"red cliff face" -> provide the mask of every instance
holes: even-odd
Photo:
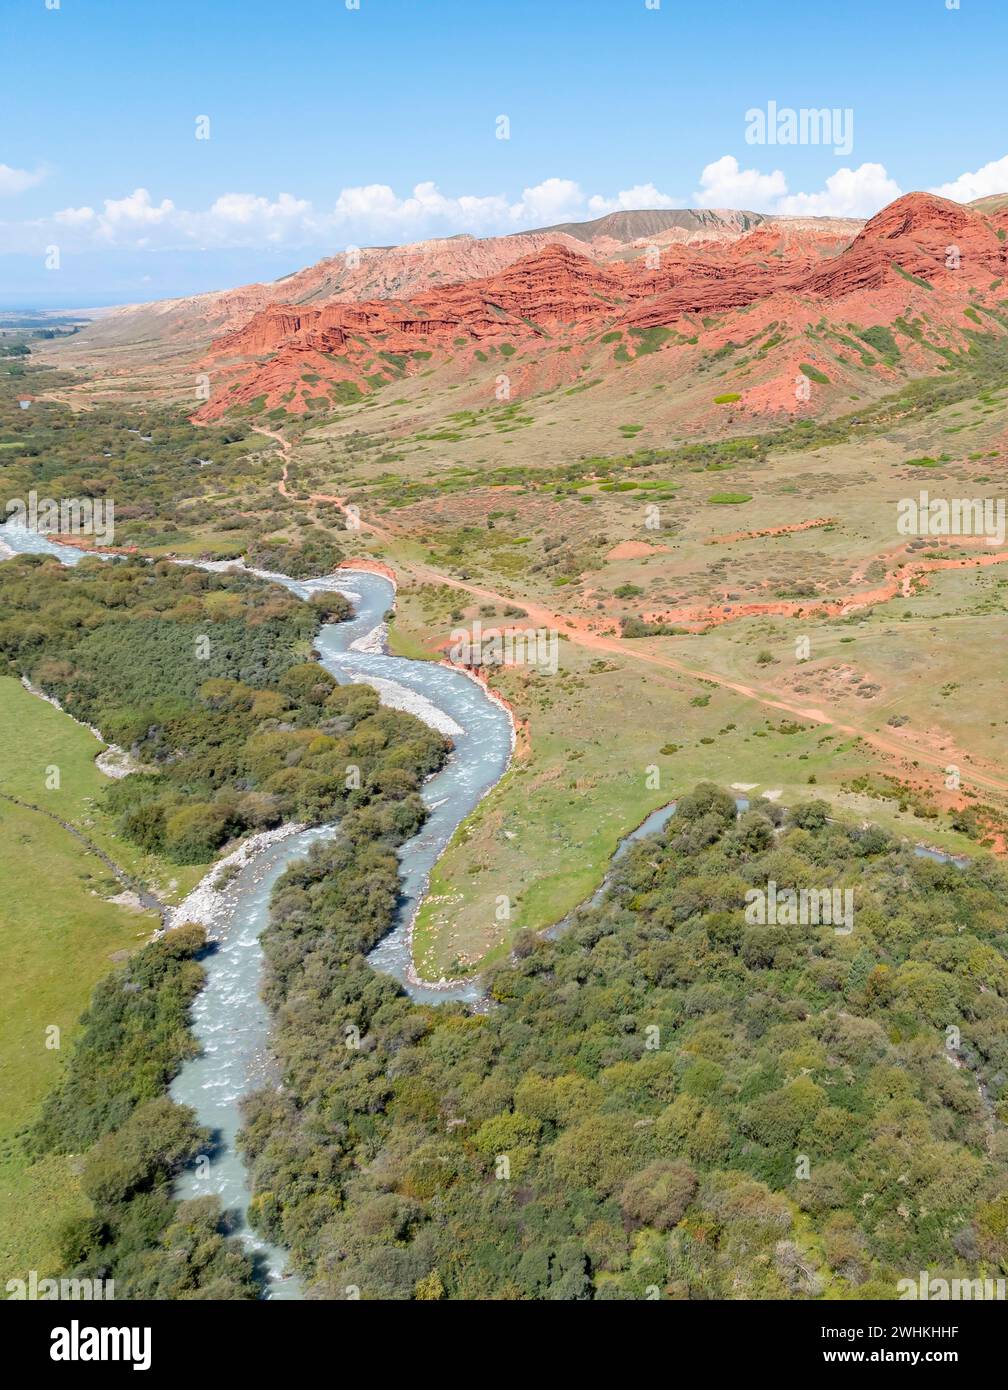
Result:
[[[275,304],[254,315],[245,326],[214,341],[211,350],[212,357],[254,356],[270,353],[297,343],[331,352],[345,345],[349,335],[431,340],[448,345],[460,334],[477,341],[494,336],[534,336],[539,326],[576,324],[614,311],[625,288],[623,278],[557,243],[523,259],[494,276],[445,286],[404,303],[386,299],[302,309]]]
[[[622,281],[619,275],[560,244],[551,244],[540,253],[520,260],[499,275],[482,282],[472,282],[473,288],[482,301],[495,305],[517,318],[528,319],[543,325],[573,323],[601,314],[610,308],[621,292]],[[458,285],[454,293],[460,295],[466,288]],[[453,290],[450,286],[445,292],[450,297]]]
[[[746,306],[788,287],[793,271],[784,263],[769,266],[744,264],[739,265],[721,264],[697,264],[670,289],[642,303],[627,314],[627,324],[642,328],[673,324],[679,319],[691,314],[718,314]]]
[[[892,323],[923,290],[930,320],[961,327],[976,272],[994,277],[1008,272],[1008,210],[989,215],[931,195],[910,193],[883,209],[844,244],[845,223],[779,219],[731,239],[624,248],[619,257],[602,262],[581,251],[570,236],[547,242],[493,273],[426,289],[407,298],[338,299],[307,305],[270,303],[212,343],[207,366],[219,385],[197,418],[215,419],[236,405],[263,398],[297,413],[335,386],[367,393],[376,383],[456,360],[487,362],[487,352],[505,349],[521,393],[523,353],[534,344],[537,362],[548,357],[553,381],[574,380],[580,369],[569,347],[597,342],[607,329],[619,335],[678,324],[687,331],[678,342],[695,343],[711,330],[710,319],[764,304],[765,316],[803,333],[806,324],[834,313],[840,326],[865,314],[871,323]],[[301,385],[309,372],[319,384]]]
[[[862,289],[877,289],[898,276],[900,270],[932,283],[946,280],[949,272],[985,271],[994,274],[1003,273],[1005,264],[1004,246],[993,223],[970,208],[929,194],[913,193],[897,199],[869,221],[852,243],[837,259],[809,277],[802,289],[830,301]]]
[[[908,236],[917,236],[928,238],[963,233],[964,229],[973,228],[983,223],[984,219],[966,206],[927,193],[910,193],[897,199],[869,220],[852,245],[864,242],[871,244]]]
[[[243,327],[218,339],[213,345],[215,352],[221,355],[257,355],[275,352],[286,342],[296,337],[304,325],[313,316],[314,311],[299,311],[289,306],[271,306],[254,314]]]

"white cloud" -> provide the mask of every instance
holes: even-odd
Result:
[[[281,193],[274,203],[265,198],[249,194],[230,193],[218,197],[210,208],[210,216],[225,224],[232,223],[243,225],[261,221],[280,222],[301,219],[310,212],[311,205],[309,201],[297,199],[286,193]]]
[[[652,182],[635,186],[619,192],[616,196],[611,198],[595,195],[588,199],[588,208],[596,217],[611,212],[646,209],[683,207],[683,202],[660,192]]]
[[[401,196],[385,183],[343,188],[329,208],[315,207],[310,201],[282,192],[274,199],[246,192],[225,192],[204,210],[182,210],[169,198],[155,204],[148,190],[140,187],[121,199],[106,199],[101,209],[85,206],[63,208],[46,221],[20,224],[19,240],[34,245],[54,231],[68,246],[114,245],[122,247],[253,246],[266,240],[292,246],[329,244],[334,247],[392,241],[403,242],[467,232],[477,235],[501,234],[595,216],[614,210],[682,206],[681,202],[660,191],[653,183],[641,184],[613,195],[587,195],[576,181],[553,176],[523,189],[516,198],[502,194],[447,196],[432,181],[418,182],[407,196]]]
[[[461,231],[489,234],[554,223],[582,214],[586,205],[585,196],[575,181],[550,177],[537,185],[524,189],[520,197],[512,202],[502,195],[448,197],[440,192],[433,182],[418,183],[409,197],[400,198],[389,185],[370,185],[342,190],[330,214],[320,213],[316,220],[320,226],[342,227],[347,224],[362,223],[372,229],[372,235],[393,234],[408,238],[434,234],[443,235]]]
[[[965,172],[953,181],[931,189],[931,193],[960,202],[968,202],[978,198],[1008,192],[1008,154],[1001,159],[987,163],[974,172]]]
[[[785,174],[778,169],[767,175],[753,169],[742,169],[734,156],[726,155],[703,168],[701,176],[701,189],[693,195],[697,205],[707,207],[741,208],[780,215],[829,216],[859,217],[872,215],[899,195],[901,190],[880,163],[864,163],[856,169],[841,168],[827,178],[825,187],[822,191],[789,193]]]
[[[546,225],[585,216],[591,206],[671,206],[673,202],[651,186],[619,194],[616,199],[587,198],[576,181],[550,177],[511,200],[502,194],[446,196],[430,181],[418,183],[407,196],[401,196],[385,183],[343,188],[329,208],[316,208],[310,201],[282,192],[274,199],[246,192],[225,192],[204,210],[182,210],[169,198],[155,204],[148,190],[140,187],[121,199],[106,199],[100,211],[88,206],[63,208],[46,221],[20,224],[21,240],[35,243],[49,228],[82,245],[111,244],[119,246],[253,246],[267,240],[294,246],[329,242],[335,246],[378,241],[408,241],[463,232],[486,235]]]
[[[364,220],[394,217],[402,205],[389,185],[374,184],[361,187],[353,187],[342,190],[334,205],[334,215],[343,218],[358,218]],[[427,188],[431,185],[418,185],[418,188]]]
[[[131,194],[121,199],[105,199],[104,211],[99,218],[99,225],[105,234],[114,235],[121,229],[135,230],[161,224],[170,220],[175,212],[175,204],[167,198],[158,205],[153,205],[149,191],[139,187]]]
[[[174,203],[167,199],[155,206],[147,189],[139,188],[123,199],[106,199],[101,214],[89,206],[63,208],[53,215],[52,221],[60,227],[85,230],[93,237],[111,241],[134,240],[139,233],[146,235],[150,228],[170,224],[176,211]]]
[[[612,194],[586,193],[576,181],[552,176],[510,197],[504,194],[447,196],[432,181],[419,182],[403,197],[386,183],[343,188],[328,206],[320,207],[287,191],[273,197],[239,191],[225,192],[204,209],[183,209],[168,197],[156,202],[148,190],[140,187],[123,197],[105,199],[101,206],[66,207],[44,219],[0,224],[5,249],[36,253],[53,241],[67,250],[111,248],[192,248],[255,247],[267,244],[338,251],[350,244],[400,243],[467,232],[476,235],[502,234],[625,210],[684,206],[649,181]],[[735,156],[725,155],[703,168],[693,206],[746,208],[769,213],[814,216],[870,216],[901,192],[882,164],[869,163],[833,172],[820,191],[790,193],[784,172],[741,167]],[[933,191],[963,200],[1008,189],[1008,156]],[[0,165],[0,194],[42,178]]]
[[[753,169],[743,170],[734,156],[726,155],[704,167],[701,176],[701,189],[693,195],[695,204],[701,207],[739,208],[757,211],[769,211],[776,200],[788,191],[783,171],[777,170],[770,174],[763,174]]]
[[[190,215],[184,215],[185,221],[193,221],[192,232],[204,240],[227,239],[228,235],[242,235],[251,231],[255,236],[270,242],[280,244],[288,240],[292,232],[296,238],[299,229],[311,213],[311,203],[282,192],[274,202],[264,197],[241,193],[228,193],[216,199],[206,216],[206,226],[200,226],[200,218],[190,219]]]
[[[780,214],[814,216],[863,217],[872,216],[884,206],[901,195],[901,188],[888,174],[883,165],[876,163],[864,163],[856,169],[842,168],[827,178],[825,190],[815,193],[799,193],[781,198],[775,210]]]
[[[58,224],[73,227],[82,227],[96,223],[97,215],[91,206],[83,206],[78,208],[69,208],[63,209],[54,214],[53,220]]]
[[[551,178],[533,187],[523,190],[521,199],[509,209],[511,219],[514,223],[527,226],[546,225],[569,219],[582,213],[586,201],[578,184],[570,180]]]
[[[22,192],[41,183],[45,176],[45,170],[39,169],[32,171],[22,170],[0,163],[0,196],[14,195]]]

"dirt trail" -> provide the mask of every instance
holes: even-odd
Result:
[[[761,529],[735,532],[710,538],[705,544],[725,544],[743,540],[784,535],[827,526],[835,523],[836,518],[825,517],[812,519],[803,522],[783,525]]]
[[[801,602],[792,600],[695,606],[649,612],[643,615],[645,620],[678,624],[696,631],[747,617],[772,616],[807,618],[844,616],[898,597],[911,597],[915,579],[925,582],[928,574],[945,570],[988,566],[1008,561],[1008,550],[985,553],[979,556],[936,559],[905,560],[888,570],[881,584],[840,598]],[[826,517],[762,530],[731,533],[711,539],[708,544],[728,543],[739,540],[787,534],[832,524],[835,519]],[[283,451],[284,463],[278,489],[284,497],[311,502],[328,502],[345,509],[346,499],[331,494],[309,494],[307,499],[297,499],[287,490],[288,464],[291,445],[280,433],[253,425],[254,430],[277,441]],[[390,538],[399,533],[398,528],[359,519],[359,528],[381,538]],[[439,574],[437,581],[474,592],[490,593]],[[567,619],[587,635],[591,630],[574,619]],[[427,568],[419,565],[406,565],[416,571]],[[968,544],[972,538],[960,538],[959,544]],[[523,600],[523,606],[531,612],[530,605]],[[510,604],[512,598],[498,595]],[[428,569],[430,576],[439,573]],[[898,553],[906,555],[905,547]]]
[[[282,474],[278,484],[278,492],[287,499],[309,503],[332,503],[345,510],[347,504],[345,499],[335,495],[316,493],[311,493],[305,498],[299,497],[289,491],[287,486],[291,445],[280,433],[263,427],[251,426],[252,430],[276,441],[282,450],[283,462]],[[392,529],[359,519],[356,527],[350,528],[368,532],[380,538],[391,538]]]
[[[632,643],[600,632],[586,621],[555,611],[536,601],[520,598],[450,576],[420,562],[403,560],[400,567],[421,582],[449,587],[503,607],[519,601],[530,623],[555,630],[580,646],[714,684],[785,715],[830,727],[897,759],[912,758],[944,774],[948,756],[912,740],[904,727],[902,740],[847,722],[821,709],[797,704],[771,692],[642,648],[638,638]],[[911,593],[912,580],[940,570],[986,566],[1008,561],[1008,550],[976,556],[941,560],[906,561],[888,571],[883,584],[842,599],[803,604],[790,602],[728,605],[689,611],[698,616],[688,620],[706,627],[747,616],[774,614],[784,616],[840,616]],[[969,767],[969,778],[979,786],[1008,795],[1008,781]],[[264,429],[256,430],[279,441],[286,461],[280,487],[284,495],[290,445],[277,433]],[[386,529],[361,521],[360,528],[380,537],[391,535]],[[311,500],[327,500],[343,506],[341,499],[316,495]]]
[[[14,805],[46,817],[72,836],[91,854],[97,857],[113,875],[126,891],[134,893],[143,908],[158,913],[163,927],[167,924],[170,910],[159,897],[123,869],[104,851],[75,826],[50,811],[0,790],[0,798]]]
[[[939,571],[990,566],[1008,561],[1008,550],[972,556],[938,559],[905,560],[889,570],[880,584],[838,599],[820,599],[804,602],[787,600],[688,607],[645,613],[645,620],[672,623],[697,631],[746,617],[771,616],[806,618],[843,617],[898,597],[911,598],[915,581],[926,582],[926,576]]]
[[[521,604],[532,624],[555,629],[579,645],[712,683],[784,714],[830,727],[848,736],[858,738],[881,751],[898,758],[912,757],[944,773],[949,757],[905,739],[900,740],[845,722],[821,709],[798,704],[754,686],[733,680],[717,672],[696,667],[640,647],[638,638],[632,645],[625,640],[607,636],[592,630],[583,622],[552,611],[540,604],[522,599]],[[513,604],[514,597],[452,578],[423,565],[405,565],[416,577],[428,582],[446,585],[498,604]],[[969,778],[992,791],[1008,793],[1008,782],[970,767]]]

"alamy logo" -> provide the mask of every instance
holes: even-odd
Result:
[[[899,534],[917,537],[936,536],[968,536],[985,538],[989,545],[1004,545],[1006,531],[1006,506],[1004,498],[931,498],[927,492],[922,490],[917,498],[904,498],[897,501],[897,530]]]
[[[751,107],[745,114],[746,124],[745,141],[751,145],[812,145],[833,146],[834,156],[844,156],[852,154],[854,138],[854,113],[852,108],[779,108],[776,101],[769,101],[766,110]]]
[[[37,1270],[29,1270],[27,1279],[14,1278],[7,1281],[5,1290],[10,1301],[46,1301],[51,1300],[74,1301],[114,1301],[114,1280],[62,1277],[58,1279],[47,1277],[39,1278]]]
[[[850,888],[800,889],[785,888],[779,889],[775,881],[769,880],[765,889],[755,888],[746,891],[745,922],[750,925],[832,925],[836,931],[848,934],[853,928],[853,904],[854,890]]]
[[[948,1279],[931,1277],[928,1271],[921,1270],[918,1279],[904,1278],[897,1282],[898,1295],[901,1301],[1006,1301],[1006,1281],[1004,1277],[968,1280],[958,1278]]]
[[[16,498],[7,501],[6,510],[9,520],[15,525],[39,534],[89,535],[100,545],[112,545],[114,536],[114,503],[112,499],[64,498],[59,500],[39,497],[37,491],[31,490],[26,499]]]
[[[66,1327],[55,1327],[51,1333],[50,1358],[54,1361],[97,1361],[132,1362],[134,1370],[148,1370],[151,1364],[151,1327],[104,1327],[83,1326],[75,1319]]]
[[[557,674],[558,667],[559,633],[544,628],[519,630],[484,629],[477,619],[471,629],[453,629],[450,635],[449,657],[454,663],[472,667],[501,666],[530,666],[545,674]]]

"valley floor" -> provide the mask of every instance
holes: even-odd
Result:
[[[1008,804],[1003,698],[1008,546],[976,537],[908,538],[897,530],[898,504],[919,497],[1002,497],[1008,438],[1008,399],[993,386],[1001,349],[995,342],[970,376],[920,381],[845,418],[689,442],[668,437],[657,422],[662,383],[625,375],[626,413],[647,423],[616,428],[592,395],[548,391],[516,403],[457,411],[450,392],[411,378],[356,407],[313,419],[262,419],[243,428],[262,436],[262,448],[171,485],[191,489],[168,529],[155,519],[127,535],[149,553],[241,555],[283,570],[312,547],[310,574],[340,562],[378,564],[396,575],[399,595],[389,641],[399,654],[442,659],[459,629],[541,631],[559,641],[556,675],[521,666],[488,668],[488,679],[514,709],[520,732],[513,769],[463,827],[438,865],[414,937],[417,964],[424,976],[468,969],[505,953],[517,930],[546,928],[595,889],[617,843],[649,813],[704,777],[788,802],[821,795],[845,818],[877,821],[909,840],[956,851],[1005,850]],[[85,406],[88,387],[54,387],[56,397]],[[108,373],[96,399],[111,401],[122,390]],[[502,894],[513,906],[504,924],[495,908]]]
[[[622,836],[701,777],[787,802],[821,795],[845,818],[878,823],[908,839],[958,853],[976,850],[980,839],[1001,853],[1008,812],[1008,780],[1000,753],[1008,725],[1001,708],[1008,552],[977,538],[937,539],[924,551],[895,532],[895,500],[926,482],[933,495],[987,495],[1002,467],[1008,411],[998,398],[960,406],[872,443],[878,460],[865,472],[865,446],[837,445],[814,450],[815,486],[804,455],[779,454],[741,479],[755,494],[742,531],[725,534],[719,508],[702,508],[703,473],[674,473],[682,490],[671,535],[648,533],[642,500],[595,493],[604,513],[597,556],[578,581],[558,587],[541,565],[499,566],[512,555],[491,532],[482,546],[476,528],[450,530],[451,497],[423,508],[382,508],[378,492],[362,508],[353,546],[394,567],[401,585],[392,642],[443,657],[452,631],[480,621],[484,631],[539,630],[559,635],[559,670],[546,676],[526,667],[488,667],[489,680],[514,707],[523,731],[513,769],[462,828],[438,866],[415,933],[416,962],[425,974],[458,971],[501,956],[519,929],[543,930],[592,893]],[[586,510],[580,499],[560,503],[564,517],[542,516],[542,491],[531,482],[518,497],[501,496],[484,504],[510,538],[524,521],[538,556]],[[326,474],[309,437],[294,450],[279,431],[289,494],[308,506],[370,496],[359,464],[357,488],[316,492]],[[937,436],[966,432],[953,460],[924,470],[904,460]],[[713,564],[723,601],[710,607],[658,606],[663,590],[702,596]],[[640,612],[672,629],[669,635],[626,637],[621,620]],[[512,902],[512,920],[502,929],[494,911],[501,894]],[[804,599],[772,600],[773,592],[800,591],[801,577],[812,585]],[[659,464],[633,477],[670,476]],[[809,525],[792,519],[819,506]],[[446,540],[461,535],[457,549],[446,554]],[[701,619],[683,627],[684,611]]]

